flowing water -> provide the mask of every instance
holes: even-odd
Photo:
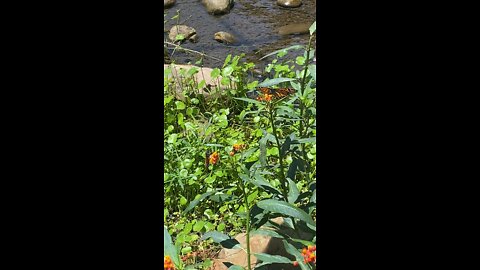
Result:
[[[171,8],[164,10],[165,20],[164,30],[168,30],[177,23],[194,27],[200,40],[196,43],[188,41],[181,45],[185,48],[201,52],[219,59],[204,58],[204,66],[215,67],[221,66],[227,54],[238,55],[244,52],[248,60],[262,65],[272,60],[258,61],[261,57],[273,51],[297,44],[308,44],[309,34],[281,36],[278,32],[277,28],[294,23],[311,23],[315,21],[316,11],[316,0],[303,0],[302,6],[295,8],[284,8],[277,5],[275,0],[235,0],[235,4],[227,15],[209,15],[200,0],[177,0],[176,4]],[[214,40],[214,34],[220,31],[228,32],[236,36],[238,42],[233,45],[227,45]],[[201,57],[197,54],[191,53],[183,53],[176,51],[173,56],[176,63],[185,64],[189,62],[193,63]],[[170,19],[178,13],[180,16],[175,20]],[[289,54],[291,58],[300,53]],[[168,33],[164,33],[164,38],[167,39]]]

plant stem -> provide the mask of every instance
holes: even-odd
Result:
[[[247,256],[247,269],[250,270],[251,270],[250,245],[250,208],[248,202],[248,198],[246,188],[241,179],[240,182],[243,193],[245,202],[246,214],[246,236]]]
[[[272,127],[273,133],[274,136],[277,144],[277,146],[279,153],[280,173],[280,179],[282,187],[282,191],[283,195],[285,201],[288,202],[288,198],[287,194],[288,187],[285,176],[283,158],[281,151],[281,147],[279,139],[277,133],[276,127],[274,123],[274,106],[271,106],[269,110],[269,119]]]
[[[310,36],[309,42],[308,44],[303,77],[301,83],[301,97],[302,95],[303,97],[306,86],[305,86],[308,67],[309,62],[310,58],[311,46],[313,36]],[[300,121],[299,134],[301,138],[302,138],[307,135],[307,130],[309,130],[305,127],[304,129],[304,115],[305,105],[301,98],[300,101]],[[308,167],[307,156],[305,149],[305,145],[303,142],[301,145],[301,151],[304,159]],[[306,121],[307,121],[308,124],[308,118]]]

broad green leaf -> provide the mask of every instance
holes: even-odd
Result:
[[[189,222],[189,224],[188,222],[183,230],[183,233],[190,233],[192,231],[193,227],[193,222]]]
[[[173,244],[172,239],[166,227],[164,225],[164,256],[170,256],[173,262],[176,266],[180,265],[180,259],[175,247]]]
[[[216,79],[220,74],[220,72],[221,72],[219,68],[214,68],[211,73],[211,77],[212,79]]]
[[[281,151],[280,154],[283,158],[286,154],[290,149],[290,146],[292,141],[290,137],[287,137],[281,147]]]
[[[316,137],[310,137],[312,138],[308,138],[300,139],[297,141],[300,143],[316,143]]]
[[[193,231],[197,232],[202,231],[200,230],[204,227],[205,223],[204,221],[200,220],[198,221],[197,221],[193,227]]]
[[[215,193],[217,191],[210,191],[203,194],[198,198],[190,202],[189,206],[183,211],[183,215],[184,214],[188,213],[191,210],[202,200],[211,195]]]
[[[225,59],[223,67],[224,67],[231,61],[231,57],[232,57],[230,53],[229,55],[227,55],[226,59]]]
[[[206,222],[204,226],[207,232],[208,231],[213,231],[215,229],[215,225],[210,222]]]
[[[247,200],[249,205],[251,205],[251,204],[258,196],[258,190],[256,190],[256,191],[249,195],[248,194]]]
[[[192,247],[190,246],[189,246],[182,248],[181,251],[182,254],[186,254],[192,251]]]
[[[223,231],[225,229],[226,225],[225,223],[221,223],[217,226],[217,230],[219,231]]]
[[[309,30],[311,36],[316,30],[316,21],[314,22],[313,23],[310,27]]]
[[[289,178],[287,178],[287,180],[289,183],[288,201],[288,202],[292,204],[296,202],[296,201],[299,196],[299,191],[294,181],[293,181]]]
[[[200,240],[204,240],[210,238],[212,238],[214,242],[221,244],[224,247],[228,249],[237,249],[241,248],[240,244],[237,240],[232,238],[229,236],[217,231],[212,231],[206,233],[202,236]]]
[[[304,211],[297,207],[293,205],[283,201],[279,201],[271,199],[267,199],[257,203],[258,207],[274,213],[279,213],[288,216],[292,217],[297,218],[305,222],[315,226],[315,223],[311,217]]]
[[[259,260],[263,262],[261,263],[256,265],[256,267],[263,265],[275,263],[284,263],[291,264],[292,262],[291,260],[285,257],[277,255],[272,255],[264,253],[255,253],[254,256]]]
[[[269,86],[277,85],[284,82],[295,81],[298,79],[294,78],[274,78],[276,79],[271,79],[267,81],[263,82],[258,85],[258,87],[271,87]]]
[[[222,71],[222,75],[225,76],[229,76],[231,75],[233,71],[233,67],[232,66],[229,66],[225,67]]]
[[[283,239],[284,237],[277,232],[273,230],[267,229],[259,229],[252,232],[251,231],[251,235],[263,235],[278,238]]]
[[[295,157],[291,163],[290,164],[287,173],[287,178],[289,178],[293,180],[295,180],[296,173],[298,168],[299,160],[296,158]]]
[[[182,205],[182,206],[186,204],[187,204],[187,200],[184,196],[180,195],[180,205]]]
[[[304,258],[300,252],[292,245],[285,240],[282,240],[283,243],[287,252],[295,257],[297,262],[298,262],[302,270],[309,270],[310,268],[304,262]]]
[[[246,98],[235,98],[233,99],[239,100],[246,101],[244,102],[252,103],[258,105],[263,105],[263,103],[258,101],[254,99]]]
[[[176,101],[175,103],[176,105],[176,109],[178,110],[182,110],[186,108],[184,107],[186,107],[184,102],[180,101]]]

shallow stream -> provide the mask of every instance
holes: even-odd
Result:
[[[271,61],[271,59],[259,60],[263,56],[273,51],[297,44],[308,44],[308,34],[302,34],[282,36],[278,32],[278,28],[289,24],[300,23],[311,23],[315,21],[316,11],[316,0],[302,0],[303,4],[297,8],[284,8],[277,5],[275,0],[235,0],[235,4],[228,14],[222,15],[209,15],[200,0],[178,0],[173,7],[164,10],[166,23],[163,30],[168,30],[177,23],[194,27],[199,38],[197,44],[187,41],[181,45],[186,48],[204,53],[219,59],[204,58],[204,66],[213,67],[221,66],[225,58],[228,54],[238,55],[245,52],[247,59],[261,65]],[[214,33],[224,31],[233,34],[239,41],[234,45],[228,45],[214,41]],[[176,52],[173,57],[177,63],[182,64],[193,63],[201,57],[197,54]],[[178,19],[170,19],[176,15],[178,10],[180,15]],[[289,57],[294,57],[301,52],[289,54]],[[164,38],[167,39],[168,33],[164,33]]]

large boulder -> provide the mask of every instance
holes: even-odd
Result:
[[[231,8],[233,7],[233,0],[202,0],[202,2],[206,8],[208,13],[216,15],[219,15],[229,13]]]
[[[250,259],[252,270],[257,263],[257,258],[252,254],[257,253],[266,253],[272,255],[278,255],[290,258],[293,261],[294,257],[286,252],[282,240],[277,238],[272,237],[259,234],[250,234],[250,247],[251,255]],[[246,251],[239,249],[227,249],[223,248],[218,255],[218,259],[214,259],[214,263],[211,270],[226,270],[228,269],[227,265],[233,264],[242,266],[246,269],[248,263]],[[296,269],[292,264],[274,264],[266,266],[265,270],[298,270],[298,266]],[[284,223],[284,219],[280,217],[271,220],[281,226],[281,232],[291,235],[293,230],[283,225]],[[240,243],[242,248],[246,249],[246,233],[241,233],[234,238]],[[302,232],[300,232],[299,238],[306,240],[310,240],[313,238],[313,234]],[[263,229],[267,229],[265,226]]]

